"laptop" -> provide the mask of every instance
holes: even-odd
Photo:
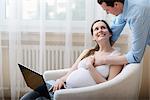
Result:
[[[47,88],[46,83],[44,80],[43,75],[41,75],[38,73],[24,66],[25,65],[18,64],[19,67],[21,71],[25,81],[28,87],[29,87],[35,91],[37,91],[40,95],[45,97],[49,99],[50,99],[50,96]]]

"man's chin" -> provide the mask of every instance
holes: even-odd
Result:
[[[109,13],[114,16],[118,16],[120,14],[114,13]]]

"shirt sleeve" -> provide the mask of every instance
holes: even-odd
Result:
[[[117,40],[121,33],[126,23],[127,22],[123,19],[122,14],[121,14],[117,16],[113,21],[111,25],[111,29],[113,33],[111,40],[115,42]]]
[[[132,33],[131,36],[131,48],[127,54],[125,56],[129,64],[130,63],[140,63],[141,60],[144,54],[145,49],[147,41],[148,36],[149,24],[147,23],[150,23],[145,21],[147,20],[141,19],[135,19],[137,20],[133,20],[130,24]]]

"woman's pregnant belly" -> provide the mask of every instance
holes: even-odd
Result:
[[[73,88],[82,87],[89,86],[97,84],[96,83],[93,79],[88,70],[87,70],[83,68],[78,68],[78,69],[74,71],[70,74],[66,80],[66,84],[67,88]]]

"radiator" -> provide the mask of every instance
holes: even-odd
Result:
[[[46,46],[45,55],[45,62],[43,66],[41,67],[45,70],[52,70],[61,69],[65,68],[64,62],[65,54],[64,55],[65,51],[65,47],[63,46]],[[40,60],[39,62],[40,58],[39,60],[40,55],[40,51],[39,46],[32,46],[26,45],[28,46],[23,46],[22,49],[22,63],[27,66],[36,71],[39,72]],[[71,58],[69,62],[70,62],[70,67],[73,64],[80,54],[82,52],[83,48],[84,47],[73,47],[70,52],[71,52],[70,57],[71,55],[70,59]],[[20,91],[27,91],[31,90],[26,86],[24,79],[20,79],[23,81],[20,83],[22,90]]]
[[[65,47],[63,46],[47,46],[45,52],[45,59],[44,63],[43,68],[44,66],[46,67],[42,69],[48,70],[52,70],[61,69],[65,68],[64,62],[65,54],[64,55],[65,51]],[[38,71],[39,70],[40,62],[39,64],[40,60],[39,62],[40,55],[40,51],[39,46],[23,46],[22,49],[22,55],[23,59],[22,57],[23,64],[27,66],[31,66],[31,68]],[[71,52],[70,57],[71,55],[70,60],[70,65],[72,65],[80,54],[82,52],[83,48],[84,47],[73,47],[70,52]]]

